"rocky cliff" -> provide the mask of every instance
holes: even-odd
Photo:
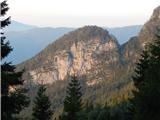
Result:
[[[123,58],[128,67],[131,66],[131,67],[134,66],[134,65],[137,60],[139,56],[139,54],[144,48],[147,43],[148,45],[148,43],[153,41],[156,37],[156,32],[158,27],[160,27],[160,6],[158,6],[154,11],[151,17],[143,26],[138,36],[132,37],[129,41],[122,45],[122,48]]]
[[[116,64],[120,65],[121,64],[120,51],[120,47],[115,37],[110,35],[107,31],[99,27],[95,26],[85,26],[67,34],[62,37],[55,42],[49,45],[49,46],[36,56],[30,60],[27,61],[21,65],[19,66],[25,66],[25,67],[29,72],[33,79],[34,83],[39,83],[44,82],[42,83],[50,84],[58,80],[64,80],[67,74],[72,74],[85,75],[89,73],[86,73],[96,66],[103,59],[105,54],[106,63],[108,66],[115,63]]]
[[[154,38],[155,40],[155,34],[158,26],[159,28],[160,24],[160,6],[156,8],[153,13],[150,19],[148,19],[150,20],[146,22],[142,28],[140,32],[138,37],[140,42],[141,42],[142,47],[143,46],[148,42],[151,42]]]

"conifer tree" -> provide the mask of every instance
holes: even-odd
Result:
[[[160,29],[159,29],[157,34],[157,38],[154,42],[149,44],[146,49],[142,52],[141,58],[137,64],[136,71],[135,69],[136,74],[133,78],[135,87],[136,87],[136,90],[133,92],[134,96],[133,100],[131,102],[132,109],[131,109],[133,112],[133,120],[159,120],[160,118],[160,76]]]
[[[8,4],[5,2],[7,1],[4,1],[0,3],[1,7],[1,18],[0,23],[1,21],[1,116],[3,120],[12,120],[16,118],[16,114],[18,114],[23,108],[28,106],[29,102],[29,100],[27,96],[25,94],[26,92],[27,91],[20,86],[23,84],[22,78],[21,80],[22,74],[24,72],[15,72],[15,66],[10,63],[12,62],[6,62],[2,61],[3,60],[4,60],[12,50],[12,47],[10,46],[8,41],[5,41],[6,37],[4,36],[3,29],[10,24],[10,17],[4,18],[4,16],[8,10]]]
[[[39,89],[38,90],[37,95],[35,99],[34,104],[32,116],[33,116],[33,120],[51,120],[53,114],[53,110],[51,108],[51,103],[48,96],[45,95],[46,87],[44,85],[40,85]]]
[[[78,120],[78,112],[80,112],[82,107],[80,106],[82,106],[81,99],[82,94],[81,91],[81,87],[79,82],[77,76],[73,75],[75,76],[70,76],[70,77],[69,81],[70,80],[67,88],[66,95],[64,102],[64,108],[63,113],[61,117],[61,120]]]

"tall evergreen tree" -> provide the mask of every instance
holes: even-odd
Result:
[[[40,85],[39,89],[37,93],[36,100],[35,98],[34,104],[32,116],[33,116],[33,120],[50,120],[52,119],[53,111],[51,108],[51,103],[48,96],[45,95],[46,87],[44,85]]]
[[[135,69],[136,74],[133,78],[135,87],[136,87],[136,90],[133,92],[134,96],[133,100],[131,102],[133,114],[133,120],[159,120],[160,118],[160,76],[160,29],[158,29],[157,38],[154,42],[149,44],[145,50],[143,52],[141,56],[141,58],[137,64],[136,71]]]
[[[82,94],[81,91],[81,87],[79,82],[77,76],[73,75],[75,76],[70,76],[69,83],[67,88],[66,95],[64,102],[64,108],[63,113],[61,119],[64,120],[78,120],[78,112],[80,112],[82,107],[81,98]]]
[[[4,28],[10,24],[10,17],[4,18],[4,16],[8,10],[9,9],[7,4],[6,1],[4,1],[0,3],[1,7],[1,27],[1,116],[3,120],[12,120],[16,118],[16,114],[18,114],[23,108],[28,106],[29,102],[29,100],[27,96],[25,95],[26,91],[26,90],[19,86],[23,84],[23,82],[21,78],[23,72],[15,72],[15,66],[10,64],[12,63],[10,62],[2,62],[2,60],[4,60],[12,50],[11,46],[10,46],[8,41],[5,41],[6,38],[5,37],[3,31]]]

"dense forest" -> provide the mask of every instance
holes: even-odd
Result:
[[[156,31],[154,31],[155,37],[152,41],[146,44],[144,48],[141,52],[139,57],[136,63],[130,63],[133,68],[134,65],[134,72],[128,71],[128,76],[122,76],[124,75],[116,72],[117,64],[112,65],[112,70],[116,71],[110,74],[116,74],[111,81],[102,81],[101,84],[97,84],[96,86],[86,87],[85,80],[85,76],[80,76],[75,72],[73,75],[67,74],[65,81],[57,81],[56,84],[48,85],[44,85],[43,81],[39,84],[32,86],[32,89],[33,90],[26,89],[31,87],[27,87],[28,83],[24,85],[24,81],[22,76],[26,69],[16,72],[16,66],[9,62],[1,62],[1,118],[5,120],[73,120],[160,120],[160,52],[160,30],[159,26],[156,26]],[[9,8],[5,0],[1,4],[1,17],[4,19],[1,19],[1,61],[4,60],[13,49],[10,45],[3,33],[3,29],[10,24],[10,17],[5,18],[6,13]],[[98,80],[97,76],[101,75],[103,79],[107,79],[107,70],[104,68],[107,54],[103,54],[101,59],[101,67],[97,66],[91,69],[97,69],[98,72],[92,73],[92,77],[94,77]],[[88,37],[94,37],[98,31],[99,37],[103,37],[109,33],[103,32],[100,28],[90,34],[91,33],[87,34],[88,27],[84,27],[87,29],[83,29],[86,33]],[[49,45],[55,48],[51,50],[65,49],[63,48],[67,46],[61,46],[57,48],[56,43]],[[51,89],[55,90],[61,88],[61,91],[57,91],[54,95]],[[133,43],[137,42],[137,38],[132,38]],[[70,45],[71,40],[64,44]],[[83,38],[84,34],[78,35]],[[78,40],[75,38],[77,42],[83,39]],[[116,54],[116,51],[111,52]],[[61,40],[55,42],[62,42]],[[117,81],[119,77],[121,80]],[[126,67],[127,61],[124,66]],[[84,40],[88,40],[85,37]],[[32,79],[31,75],[30,78],[27,79]],[[29,105],[29,109],[25,109],[28,107]],[[128,46],[127,42],[125,45]],[[97,55],[97,60],[99,57]],[[123,73],[127,71],[123,71]],[[63,36],[66,37],[67,35]]]

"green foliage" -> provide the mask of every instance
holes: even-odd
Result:
[[[48,97],[48,96],[45,95],[45,93],[46,89],[44,85],[40,85],[39,89],[37,93],[37,95],[34,102],[33,110],[32,117],[33,115],[33,120],[50,120],[52,119],[53,111],[51,108],[51,103]]]
[[[3,31],[1,31],[1,52],[2,50],[1,55],[1,60],[5,58],[12,50],[11,46],[9,46],[9,42],[6,42],[4,41],[6,38],[4,35]],[[8,3],[7,5],[6,1],[2,1],[0,4],[1,8],[0,6],[1,10],[1,18],[5,15],[9,8],[8,7]],[[4,28],[10,24],[10,17],[7,18],[3,20],[3,19],[0,20],[1,24],[1,30],[3,30],[3,28]]]
[[[9,9],[8,5],[6,1],[7,0],[5,0],[0,3],[1,7],[1,16],[2,16],[6,15],[6,13]],[[0,22],[1,20],[1,29],[9,25],[10,23],[10,17],[8,17],[6,18],[2,20],[1,18]]]
[[[96,108],[94,109],[90,112],[88,114],[88,120],[110,120],[111,118],[110,110],[107,108]]]
[[[21,79],[23,71],[17,72],[15,72],[15,66],[13,65],[9,62],[2,62],[1,67],[1,112],[2,110],[1,115],[3,120],[11,120],[18,119],[16,115],[23,109],[28,106],[29,102],[29,98],[24,94],[27,92],[25,88],[24,90],[21,86],[23,83],[22,79]],[[9,25],[10,23],[10,17],[9,17],[5,19],[1,19],[1,31],[2,29],[1,36],[1,60],[4,60],[12,50],[11,45],[10,47],[8,40],[6,43],[5,39],[6,39],[3,32],[3,28]],[[0,3],[1,7],[1,17],[3,17],[9,9],[7,4],[6,1],[4,1]]]
[[[127,120],[126,118],[127,102],[123,103],[122,103],[113,107],[105,106],[104,107],[100,105],[95,105],[95,106],[94,108],[92,104],[89,105],[91,106],[85,105],[83,110],[79,112],[79,115],[78,120]]]
[[[81,111],[82,107],[81,98],[82,94],[81,91],[81,87],[77,77],[74,75],[75,76],[70,76],[69,82],[66,93],[66,96],[64,100],[64,108],[62,116],[62,118],[60,119],[65,120],[78,120],[78,112]]]
[[[133,92],[134,96],[134,99],[131,101],[132,105],[131,107],[130,107],[133,113],[133,119],[136,120],[159,120],[160,116],[160,102],[157,101],[160,101],[160,59],[160,35],[158,32],[157,37],[157,39],[152,43],[150,43],[147,47],[142,53],[141,58],[137,64],[136,71],[135,69],[136,74],[133,78],[135,87],[138,88]]]

